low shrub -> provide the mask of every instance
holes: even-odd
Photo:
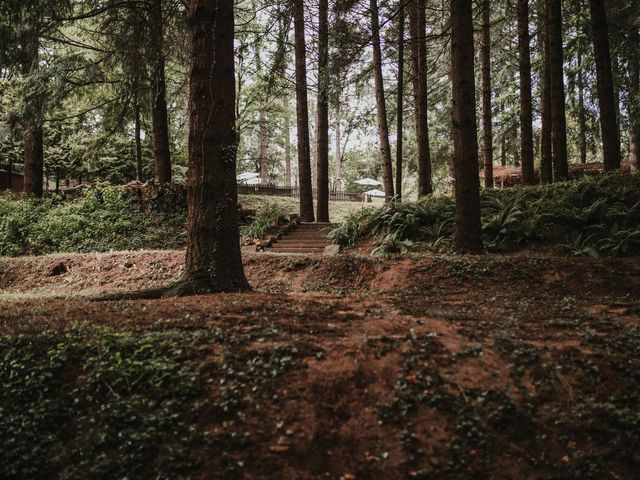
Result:
[[[617,173],[593,178],[587,177],[572,182],[507,189],[483,190],[481,196],[483,241],[488,252],[507,252],[529,247],[562,246],[567,253],[575,255],[608,255],[623,256],[640,254],[640,176]],[[454,226],[454,198],[442,196],[428,196],[416,202],[391,202],[377,209],[364,210],[348,217],[345,222],[331,233],[333,240],[344,246],[352,246],[366,238],[375,238],[379,243],[376,253],[391,251],[405,251],[411,248],[423,248],[438,252],[451,251]]]

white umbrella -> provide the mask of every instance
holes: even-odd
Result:
[[[374,179],[370,178],[363,178],[365,179],[356,180],[354,183],[361,185],[370,186],[377,186],[382,185],[382,183]]]
[[[260,175],[259,173],[247,172],[245,172],[236,176],[237,180],[241,182],[251,180],[261,176]]]
[[[386,196],[385,192],[377,189],[374,189],[363,193],[366,195],[373,197],[386,197]]]

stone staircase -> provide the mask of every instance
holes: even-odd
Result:
[[[323,254],[327,246],[332,245],[332,241],[327,236],[328,232],[337,226],[331,223],[300,223],[294,228],[290,230],[278,240],[273,242],[265,251],[274,253],[291,254]]]

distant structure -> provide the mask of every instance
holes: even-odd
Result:
[[[8,165],[0,165],[0,194],[4,193],[5,191],[10,190],[14,193],[20,193],[23,191],[24,183],[24,174],[21,165],[15,164],[10,164]]]

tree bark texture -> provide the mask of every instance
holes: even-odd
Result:
[[[316,217],[318,222],[329,222],[329,71],[328,58],[329,54],[328,35],[328,0],[319,0],[319,17],[318,46],[319,60],[317,110],[316,134],[317,194],[317,213]]]
[[[557,0],[547,0],[547,14],[550,56],[551,92],[552,152],[554,181],[568,180],[568,165],[566,119],[566,106],[564,78],[563,38],[562,25],[562,3]]]
[[[533,129],[532,120],[533,116],[531,71],[530,48],[529,19],[529,9],[528,0],[518,0],[518,33],[519,55],[520,91],[520,128],[521,132],[520,147],[523,183],[531,185],[535,183],[534,157],[533,138]]]
[[[597,79],[597,86],[600,115],[600,122],[602,134],[604,162],[604,171],[619,170],[621,161],[620,142],[617,119],[617,112],[613,80],[610,48],[609,44],[607,14],[604,0],[590,0],[591,21]]]
[[[451,0],[452,38],[451,48],[452,72],[454,159],[456,225],[454,239],[457,249],[463,252],[478,253],[482,251],[480,206],[478,153],[475,94],[473,17],[471,0]]]
[[[234,17],[234,0],[189,0],[189,26],[191,53],[189,88],[189,166],[187,178],[188,206],[188,237],[186,257],[185,284],[192,293],[239,291],[250,288],[244,273],[241,259],[237,213],[236,155],[237,149],[237,133],[235,127]]]
[[[311,222],[315,220],[314,216],[311,171],[309,128],[308,101],[306,70],[306,50],[304,24],[304,13],[303,0],[293,0],[293,10],[295,45],[295,54],[296,100],[298,163],[298,171],[300,194],[300,219],[305,222]]]
[[[23,193],[41,198],[43,194],[44,169],[43,124],[44,94],[39,92],[30,99],[26,106],[22,121],[24,152],[24,180]],[[38,68],[40,43],[36,33],[32,33],[23,40],[22,47],[23,54],[21,70],[24,77],[37,74]]]
[[[168,117],[166,97],[164,38],[162,0],[152,0],[150,4],[150,28],[152,67],[152,115],[153,145],[156,182],[160,184],[170,183],[172,180]]]
[[[491,73],[491,35],[490,30],[491,26],[490,17],[491,10],[489,0],[484,0],[482,6],[483,10],[482,15],[482,37],[481,48],[482,70],[482,93],[483,115],[483,158],[485,185],[486,188],[492,188],[494,184],[493,177],[493,139],[492,116],[492,96]]]
[[[379,15],[377,0],[370,0],[371,28],[372,32],[373,52],[373,64],[376,98],[378,129],[382,166],[383,182],[386,200],[391,200],[394,196],[393,174],[390,147],[388,122],[382,70],[382,58],[380,38]]]
[[[543,64],[542,75],[541,122],[541,130],[540,171],[541,183],[553,183],[552,135],[551,102],[551,76],[550,59],[549,24],[547,17],[548,13],[546,5],[546,0],[539,0],[538,6],[539,28],[539,44],[542,49]]]
[[[395,191],[396,197],[400,200],[402,196],[402,179],[403,157],[403,130],[404,108],[404,49],[405,9],[405,5],[401,3],[398,18],[398,61],[397,92],[397,116],[396,139],[396,160]]]
[[[411,35],[413,82],[415,113],[416,134],[418,169],[418,196],[423,196],[432,193],[432,179],[430,151],[428,120],[427,62],[426,37],[426,8],[424,0],[413,0],[410,5],[410,25]]]

